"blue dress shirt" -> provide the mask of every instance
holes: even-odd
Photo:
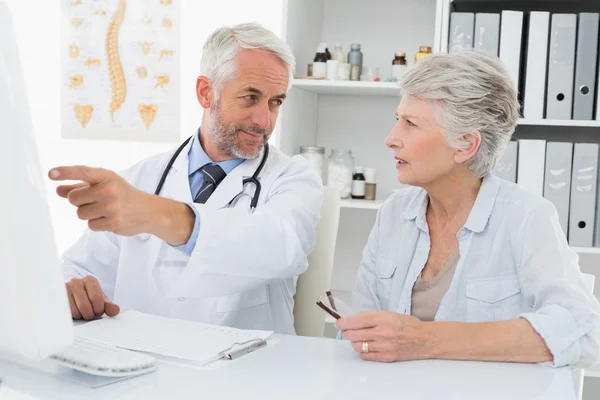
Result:
[[[204,175],[200,169],[207,164],[216,164],[220,166],[227,175],[245,160],[240,158],[236,159],[227,160],[215,163],[206,153],[202,147],[199,138],[200,129],[193,138],[188,154],[189,165],[188,172],[191,195],[193,199],[204,183]],[[200,217],[192,203],[187,205],[195,212],[195,219],[194,228],[190,237],[187,243],[176,247],[176,248],[191,256],[197,240],[200,227]]]

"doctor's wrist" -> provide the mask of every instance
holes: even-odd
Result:
[[[150,215],[148,219],[150,225],[149,232],[172,246],[179,246],[187,243],[193,231],[196,215],[187,204],[157,196],[151,196],[153,197],[149,202]]]

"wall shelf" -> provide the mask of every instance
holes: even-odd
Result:
[[[572,247],[572,249],[576,252],[580,254],[587,254],[596,255],[600,255],[600,248],[590,247]]]
[[[584,372],[584,376],[587,377],[600,378],[600,368],[597,367],[593,369],[585,369]]]
[[[386,199],[380,200],[366,200],[346,199],[342,199],[340,203],[340,207],[342,208],[361,209],[378,210]]]
[[[600,128],[600,121],[592,120],[593,121],[585,120],[562,120],[540,119],[535,120],[531,119],[519,119],[518,125],[539,126],[553,126],[576,127],[583,127]]]
[[[372,96],[379,96],[400,97],[400,90],[396,84],[392,82],[349,81],[335,81],[308,79],[293,79],[292,88],[296,88],[320,94],[337,95]]]
[[[336,81],[305,79],[294,79],[291,87],[319,94],[355,96],[371,96],[400,97],[400,91],[396,83],[390,82],[347,81]],[[600,120],[564,120],[542,119],[527,119],[521,118],[518,122],[519,125],[526,126],[555,126],[600,128]]]

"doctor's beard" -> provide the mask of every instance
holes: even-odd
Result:
[[[254,126],[247,126],[239,124],[229,126],[224,123],[222,114],[220,110],[220,103],[219,101],[207,110],[208,114],[208,124],[209,134],[214,138],[217,148],[221,151],[233,157],[245,159],[254,159],[258,157],[262,149],[272,133],[272,129],[264,129]],[[262,135],[262,143],[256,150],[248,151],[244,148],[244,138],[240,136],[243,135],[243,131],[255,134]]]

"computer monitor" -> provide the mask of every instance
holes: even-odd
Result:
[[[15,355],[32,359],[44,358],[73,344],[73,326],[64,282],[61,272],[44,185],[43,176],[37,150],[23,76],[18,53],[15,30],[8,5],[4,0],[0,0],[0,166],[2,172],[0,196],[0,359]]]

